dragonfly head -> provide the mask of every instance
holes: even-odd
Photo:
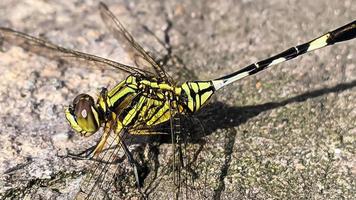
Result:
[[[86,94],[80,94],[73,100],[73,104],[71,105],[65,109],[65,114],[68,121],[73,129],[79,133],[84,136],[89,136],[96,132],[99,129],[100,125],[100,121],[98,112],[94,102],[94,100],[90,95]]]

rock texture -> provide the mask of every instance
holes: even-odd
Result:
[[[313,52],[236,83],[217,93],[211,104],[195,117],[201,122],[200,131],[206,135],[190,147],[189,156],[195,157],[190,166],[197,176],[188,197],[215,199],[352,199],[356,194],[356,162],[355,158],[356,112],[356,75],[355,40]],[[167,71],[177,80],[210,79],[219,77],[292,46],[309,40],[355,19],[356,5],[352,0],[338,1],[281,0],[205,1],[140,1],[106,1],[109,7],[144,47],[157,56],[164,56],[166,52],[153,36],[141,28],[144,24],[161,40],[168,36],[177,65],[167,67]],[[41,57],[5,43],[0,50],[0,197],[6,199],[73,199],[78,191],[80,183],[92,163],[60,157],[69,151],[77,152],[95,143],[95,139],[79,137],[69,128],[63,113],[63,106],[70,104],[73,98],[80,93],[96,94],[102,86],[112,87],[126,75],[121,72],[95,69]],[[36,36],[40,35],[57,44],[131,64],[128,58],[100,21],[96,1],[73,1],[1,0],[0,5],[0,26],[10,27]],[[131,178],[120,177],[107,193],[113,199],[140,198],[128,164],[123,161],[122,166]],[[145,185],[149,199],[173,198],[171,173],[160,173],[151,187]],[[170,144],[157,145],[159,166],[168,165]],[[98,194],[95,199],[109,198]]]

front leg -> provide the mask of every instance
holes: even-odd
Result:
[[[148,198],[146,196],[141,189],[143,185],[144,184],[140,181],[142,176],[139,175],[142,175],[142,167],[134,158],[132,154],[128,148],[124,140],[125,136],[123,135],[128,134],[129,134],[127,129],[126,128],[122,128],[120,133],[116,133],[118,134],[118,137],[115,137],[116,143],[121,146],[124,151],[126,157],[134,173],[135,179],[137,186],[137,188],[142,195],[143,195],[143,199],[144,199]]]
[[[112,123],[114,122],[110,121],[105,124],[104,132],[97,145],[96,146],[96,147],[90,155],[90,157],[97,157],[102,151],[105,146],[106,143],[108,138],[109,138],[111,131],[112,127]]]
[[[67,155],[63,156],[60,157],[67,157],[75,159],[84,160],[89,160],[93,157],[90,156],[98,144],[99,142],[98,143],[88,148],[83,151],[82,151],[79,153],[73,153],[68,150],[66,151],[68,151]]]
[[[103,134],[97,144],[77,154],[75,154],[68,152],[67,157],[84,160],[91,160],[95,157],[96,157],[102,152],[107,140],[110,135],[111,130],[112,126],[112,122],[107,122],[105,125]]]

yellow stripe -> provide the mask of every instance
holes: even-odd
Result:
[[[112,96],[120,90],[125,82],[126,81],[122,81],[118,84],[108,92],[108,96]]]
[[[168,84],[159,84],[159,88],[162,90],[164,90],[173,91],[173,87]]]
[[[105,111],[107,110],[106,105],[106,103],[102,97],[103,96],[99,96],[98,102],[101,108]]]
[[[91,108],[91,109],[95,119],[98,126],[100,127],[100,122],[99,118],[98,113],[92,105]]]
[[[199,92],[199,88],[198,84],[193,82],[193,83],[190,84],[194,92],[197,93]]]
[[[146,116],[147,108],[148,110],[148,105],[146,105],[148,104],[144,105],[141,109],[139,116],[139,117]]]
[[[164,99],[165,96],[163,96],[165,95],[161,93],[157,93],[157,95],[160,99]]]
[[[199,104],[201,103],[200,100],[200,95],[198,94],[196,94],[195,98],[196,96],[196,110],[198,110],[199,109],[201,105]]]
[[[73,116],[70,112],[68,108],[66,108],[65,111],[65,115],[67,120],[69,121],[70,125],[75,131],[80,132],[82,131],[82,129],[78,124]]]
[[[135,92],[134,91],[134,90],[130,88],[124,88],[122,91],[115,95],[109,98],[109,102],[110,106],[113,106],[115,103],[116,102],[124,96],[129,93]]]
[[[171,114],[168,110],[168,112],[164,112],[166,113],[162,116],[161,117],[158,121],[160,122],[158,123],[158,122],[154,124],[157,124],[162,123],[166,121],[167,121],[171,118]]]
[[[150,85],[152,83],[150,81],[146,80],[141,80],[140,83],[146,85]]]
[[[173,91],[173,87],[171,85],[164,83],[159,84],[156,82],[151,82],[147,80],[143,80],[139,82],[142,84],[148,86],[155,89],[167,90],[168,91]]]
[[[147,120],[147,117],[150,117],[152,114],[152,110],[156,110],[152,108],[150,108],[152,104],[153,104],[155,100],[149,99],[147,99],[147,101],[145,105],[141,108],[141,111],[139,115],[139,120],[145,120],[143,121]]]
[[[142,106],[143,106],[143,103],[146,99],[146,97],[142,96],[139,101],[128,113],[124,119],[122,123],[123,123],[124,126],[126,126],[131,123],[132,119],[136,116],[137,112],[139,112],[140,111]]]
[[[136,84],[134,85],[138,84],[136,82],[136,77],[130,75],[130,76],[127,77],[125,82],[129,84]]]
[[[185,92],[186,90],[186,93],[188,97],[188,108],[192,111],[194,111],[194,107],[193,100],[190,93],[190,90],[187,84],[183,84],[182,87]]]
[[[309,49],[308,47],[307,51],[311,51],[316,49],[321,48],[328,45],[327,42],[327,40],[330,36],[329,32],[328,34],[326,34],[316,39],[309,44]]]
[[[144,85],[148,86],[152,88],[159,88],[158,84],[156,83],[158,82],[151,82],[147,80],[141,80],[140,83]]]
[[[207,91],[209,92],[205,92],[202,96],[201,94],[201,104],[203,104],[210,98],[213,93],[212,91]]]
[[[198,83],[199,85],[200,90],[203,90],[209,88],[211,86],[210,81],[208,82],[204,82]]]
[[[278,64],[282,62],[286,61],[286,58],[282,57],[283,58],[279,58],[272,61],[269,65],[269,66]]]
[[[147,125],[159,124],[160,122],[167,121],[169,118],[169,116],[167,120],[166,115],[162,115],[168,110],[169,110],[169,106],[166,102],[163,107],[154,115],[151,118],[147,123]],[[166,116],[164,117],[161,116]]]
[[[149,114],[147,115],[148,117],[149,118],[144,120],[147,120],[147,125],[149,125],[153,123],[152,120],[153,115],[158,108],[159,107],[153,107],[155,108],[151,108],[149,111]]]
[[[120,133],[123,127],[123,125],[121,121],[119,120],[117,120],[116,123],[116,128],[115,133]]]
[[[155,103],[156,100],[154,100],[150,99],[149,101],[148,99],[147,105],[147,109],[149,108],[148,112],[146,116],[150,117],[155,111],[156,110]]]
[[[181,95],[182,88],[178,87],[174,88],[174,90],[175,94],[179,96],[180,95]]]

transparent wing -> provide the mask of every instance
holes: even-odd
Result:
[[[122,147],[119,143],[124,138],[121,138],[121,134],[112,134],[110,138],[106,141],[106,149],[99,154],[97,158],[94,159],[95,162],[88,171],[88,173],[82,181],[80,185],[80,190],[76,196],[76,199],[111,199],[118,196],[116,195],[121,192],[116,190],[117,187],[120,191],[124,187],[136,187],[135,182],[132,175],[132,169],[126,165],[124,165],[124,162],[128,156],[124,152]],[[141,195],[138,193],[134,195]]]
[[[154,60],[134,39],[131,35],[124,27],[122,24],[114,15],[108,8],[105,4],[101,2],[99,6],[101,17],[103,21],[106,25],[108,29],[112,32],[114,36],[119,42],[123,46],[124,50],[128,53],[133,60],[137,66],[147,68],[153,68],[158,77],[165,81],[169,82],[167,75],[162,67],[157,64]]]
[[[192,192],[195,191],[194,178],[191,171],[192,155],[196,150],[189,145],[189,135],[181,126],[181,117],[176,108],[171,108],[171,112],[178,114],[164,125],[150,129],[149,127],[139,126],[139,128],[128,129],[125,135],[112,134],[106,144],[106,148],[95,160],[97,161],[81,184],[81,192],[77,194],[77,199],[101,199],[105,197],[115,199],[125,199],[149,196],[154,199],[162,198],[162,191],[169,196],[164,196],[163,199],[188,199],[192,196]],[[137,147],[132,152],[132,157],[139,167],[138,174],[142,185],[138,189],[132,164],[127,154],[117,142],[118,137],[128,145],[145,143]],[[160,138],[159,143],[172,143],[167,149],[163,149],[161,153],[151,152],[152,142],[152,138],[145,137],[152,137],[155,139],[159,137],[163,137],[167,140]],[[125,164],[127,161],[130,165]],[[159,159],[160,154],[162,158]]]
[[[120,133],[114,133],[115,127],[112,127],[109,137],[105,142],[105,148],[94,160],[97,162],[90,168],[89,173],[82,182],[80,187],[80,191],[77,195],[76,199],[101,199],[107,197],[111,199],[119,198],[120,199],[125,198],[129,199],[129,195],[138,196],[144,196],[145,194],[141,191],[141,187],[143,187],[143,182],[147,173],[145,165],[141,158],[143,153],[142,149],[138,150],[135,155],[131,153],[127,146],[127,145],[138,144],[145,144],[150,142],[150,138],[143,138],[148,136],[155,137],[160,133],[154,132],[151,127],[146,127],[139,130],[128,127],[123,128]],[[126,190],[128,188],[133,188],[133,193],[128,194]],[[126,109],[131,110],[133,105],[127,105]],[[120,115],[117,115],[113,121],[120,119]],[[140,124],[145,123],[144,121],[139,121],[136,123]],[[147,99],[143,104],[147,104],[148,100]],[[135,98],[141,98],[138,94]],[[127,160],[129,165],[125,164]],[[143,127],[143,124],[138,126]],[[137,112],[141,112],[138,109]]]
[[[107,59],[97,56],[69,49],[56,45],[52,43],[11,29],[10,28],[0,27],[0,41],[2,40],[11,44],[19,46],[29,51],[48,58],[53,59],[63,59],[70,62],[84,62],[86,66],[89,64],[101,67],[106,66],[114,68],[129,73],[134,73],[143,75],[148,76],[152,76],[152,74],[146,71],[130,66],[126,65]]]

